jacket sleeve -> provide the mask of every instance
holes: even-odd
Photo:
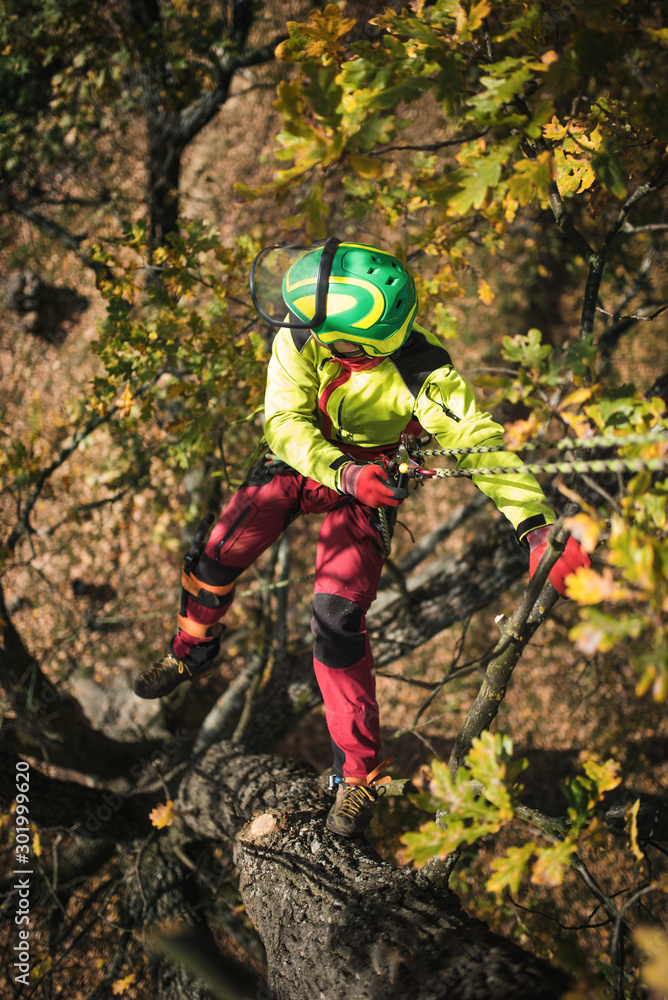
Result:
[[[432,373],[422,387],[416,399],[415,414],[424,430],[435,436],[441,448],[466,448],[503,445],[503,428],[493,420],[490,414],[479,409],[470,386],[452,367],[448,366]],[[550,507],[538,482],[531,474],[518,472],[472,477],[474,484],[491,499],[512,524],[520,541],[534,528],[555,522],[555,514]],[[474,453],[458,457],[457,468],[470,469],[485,467],[514,467],[524,464],[515,453],[504,450],[492,453]]]
[[[295,345],[289,329],[283,327],[276,336],[269,364],[265,397],[265,437],[272,452],[297,471],[329,488],[337,489],[339,468],[348,461],[339,450],[325,439],[319,427],[317,414],[318,378],[313,362],[303,350],[301,354]]]

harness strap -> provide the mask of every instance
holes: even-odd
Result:
[[[225,629],[225,625],[220,622],[208,625],[202,624],[180,614],[177,619],[178,627],[193,637],[200,639],[208,639],[220,635]]]
[[[390,783],[392,779],[388,774],[382,778],[377,777],[385,767],[394,762],[395,758],[396,757],[392,756],[380,764],[373,770],[367,774],[367,784],[372,785],[377,785]]]
[[[390,783],[392,779],[389,775],[379,778],[378,776],[385,767],[394,762],[396,757],[392,756],[380,764],[373,770],[367,774],[366,779],[351,777],[345,777],[343,780],[349,785],[363,787],[382,785]]]
[[[234,582],[221,586],[215,586],[204,582],[182,569],[181,583],[183,587],[187,592],[196,597],[202,589],[217,596],[223,596],[229,593],[234,587]]]

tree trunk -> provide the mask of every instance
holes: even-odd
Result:
[[[544,1000],[559,997],[569,984],[565,975],[496,935],[464,913],[454,893],[433,883],[420,870],[396,869],[380,858],[365,840],[347,840],[329,833],[323,825],[331,800],[311,768],[268,756],[237,755],[233,746],[223,743],[211,747],[195,762],[180,786],[177,804],[186,833],[193,838],[233,841],[243,903],[266,948],[269,988],[275,1000],[405,1000],[507,1000],[508,996]]]

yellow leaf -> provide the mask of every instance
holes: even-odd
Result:
[[[174,801],[168,800],[166,804],[155,807],[149,815],[153,826],[159,829],[172,825],[178,813],[174,806]]]
[[[584,760],[583,767],[585,773],[595,784],[598,798],[602,797],[604,793],[615,788],[621,783],[620,766],[617,762],[612,759],[601,762],[592,758]],[[598,799],[594,799],[591,803],[592,807]]]
[[[644,860],[644,854],[640,848],[638,842],[637,817],[641,799],[637,799],[634,804],[627,809],[626,816],[626,823],[625,825],[626,831],[629,835],[632,852],[638,861]]]
[[[469,15],[467,28],[471,32],[478,30],[482,24],[483,20],[488,16],[491,6],[488,0],[479,0],[480,2],[472,4]]]
[[[664,702],[668,696],[668,679],[666,669],[650,663],[645,669],[643,674],[636,686],[635,692],[637,697],[642,697],[651,689],[652,696],[655,702]]]
[[[633,932],[633,940],[645,955],[647,960],[641,967],[641,977],[654,992],[657,999],[665,996],[665,989],[668,982],[668,935],[658,927],[652,926],[639,926]]]
[[[543,135],[547,138],[555,141],[563,139],[566,135],[568,130],[568,125],[562,125],[556,116],[553,116],[552,120],[544,125],[542,129]]]
[[[538,429],[538,421],[533,411],[526,420],[519,420],[507,425],[504,431],[504,441],[508,448],[513,451],[521,449],[536,433]]]
[[[593,432],[588,418],[583,414],[578,414],[567,411],[560,414],[563,421],[574,431],[577,438],[581,439],[592,436]]]
[[[571,854],[575,851],[576,846],[572,841],[566,840],[551,847],[538,848],[538,856],[532,867],[531,874],[531,880],[532,884],[554,887],[560,885],[563,879],[564,871],[569,864]]]
[[[478,288],[478,296],[485,305],[491,305],[495,298],[495,294],[486,280],[482,279],[479,283]]]
[[[112,986],[112,993],[115,995],[120,995],[124,993],[134,981],[136,977],[136,973],[132,973],[127,976],[114,982]]]
[[[50,971],[53,964],[52,956],[46,955],[39,961],[31,970],[29,974],[29,979],[31,983],[39,983]]]
[[[120,414],[123,418],[127,418],[130,414],[133,402],[133,396],[128,382],[121,398],[118,402],[119,410]]]
[[[517,893],[519,886],[527,865],[536,847],[532,841],[520,847],[509,847],[505,855],[490,862],[494,873],[487,881],[486,888],[490,891],[500,896],[507,887],[513,893]]]
[[[645,28],[646,34],[663,45],[668,49],[668,28],[652,29],[654,28]]]
[[[591,567],[580,567],[566,578],[565,584],[567,596],[582,605],[594,605],[606,600],[616,601],[629,598],[632,594],[629,590],[618,585],[615,581],[611,570],[606,566],[601,574]]]
[[[33,836],[32,845],[32,851],[35,856],[40,857],[43,851],[40,836],[38,831],[36,831]]]
[[[570,394],[564,399],[559,407],[560,412],[570,406],[576,406],[590,399],[593,391],[591,387],[580,387]]]
[[[573,537],[578,541],[585,552],[589,553],[594,551],[598,543],[600,532],[603,525],[601,521],[585,513],[580,513],[564,520],[564,525]]]
[[[378,158],[353,154],[348,154],[348,160],[353,170],[360,176],[364,178],[377,180],[384,176],[385,168],[383,161]]]

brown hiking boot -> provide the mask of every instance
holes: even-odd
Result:
[[[348,783],[342,780],[338,783],[336,800],[329,812],[326,822],[327,828],[338,835],[348,837],[358,836],[364,833],[372,818],[374,806],[380,795],[385,793],[385,785],[391,781],[389,775],[379,779],[378,774],[383,768],[394,760],[393,756],[367,775],[366,783]]]
[[[180,659],[174,655],[171,644],[168,652],[140,675],[134,682],[133,689],[136,695],[145,699],[152,699],[164,697],[176,689],[181,683],[208,675],[212,669],[212,662],[219,649],[219,642],[210,645],[206,651],[209,655],[201,655],[205,647],[195,647],[199,655],[195,657],[188,655]]]

